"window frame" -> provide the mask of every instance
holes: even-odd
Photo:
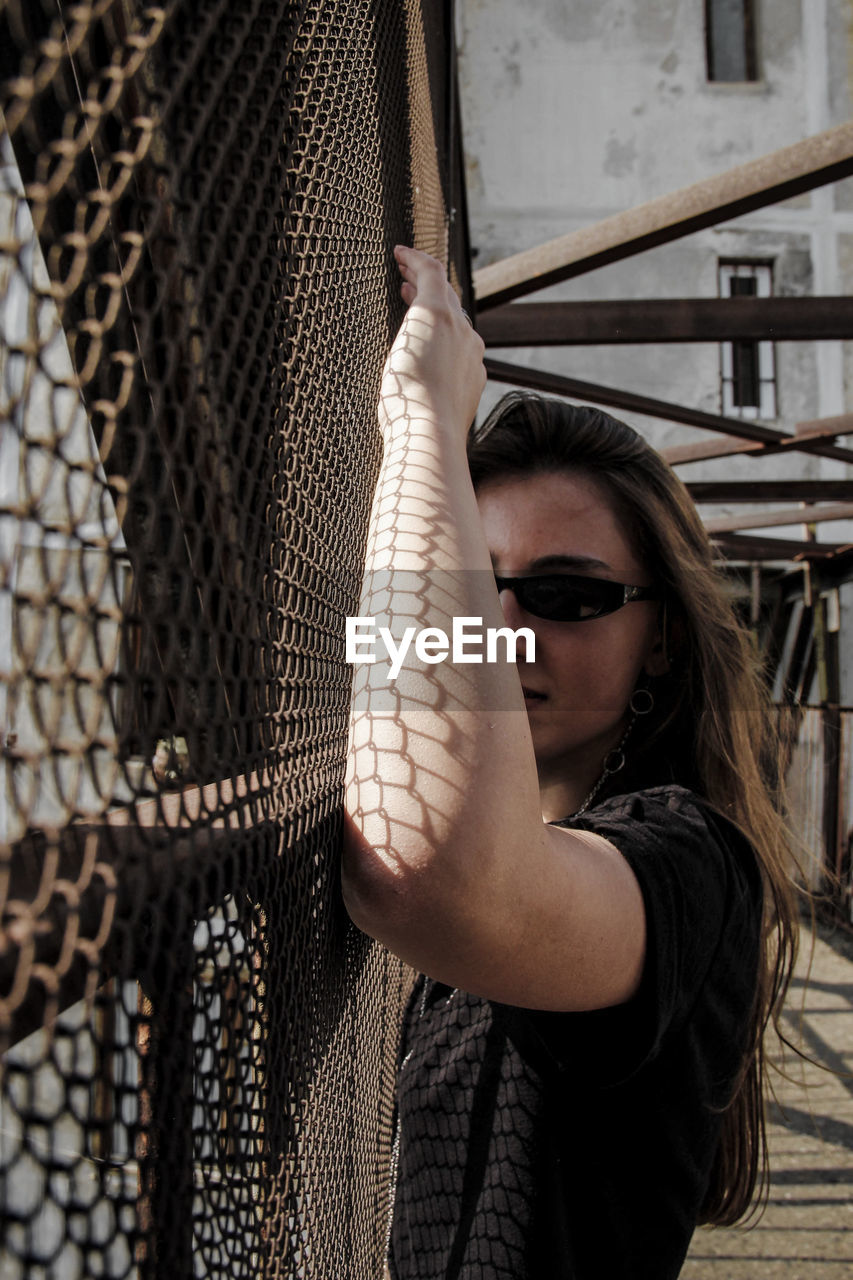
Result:
[[[759,72],[756,9],[756,0],[740,0],[743,43],[744,76],[732,76],[720,74],[715,55],[715,42],[714,37],[715,23],[721,23],[725,11],[720,7],[727,0],[705,0],[704,9],[706,57],[706,78],[708,83],[728,85],[749,84],[757,82],[761,79]]]
[[[724,416],[766,420],[774,420],[779,416],[778,389],[774,342],[769,339],[724,342],[720,344],[720,366],[721,408]],[[718,263],[718,288],[720,298],[734,297],[730,283],[735,279],[751,278],[756,281],[755,297],[773,297],[773,261],[765,259],[720,259]],[[738,404],[735,398],[736,389],[734,376],[736,359],[737,347],[755,348],[757,384],[757,404]]]

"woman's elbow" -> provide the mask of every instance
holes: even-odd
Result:
[[[421,930],[441,908],[440,896],[435,890],[441,878],[420,849],[409,860],[398,851],[375,847],[368,841],[357,823],[347,814],[345,818],[341,868],[341,888],[344,905],[351,920],[362,932],[382,943],[402,958]]]
[[[400,910],[401,887],[387,861],[366,839],[360,828],[350,815],[345,812],[341,866],[341,887],[343,902],[350,919],[361,931],[381,941],[384,932],[383,925]]]
[[[352,861],[345,855],[342,861],[341,872],[341,888],[343,903],[350,920],[362,932],[372,937],[377,937],[375,922],[381,915],[376,893],[370,891],[358,869],[352,865]]]

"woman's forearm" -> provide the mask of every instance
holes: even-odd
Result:
[[[601,836],[551,827],[543,822],[535,754],[515,663],[496,653],[494,662],[468,663],[451,658],[429,664],[412,644],[400,654],[395,681],[382,661],[355,667],[350,764],[342,871],[345,902],[356,924],[432,978],[499,1001],[546,1009],[593,1008],[626,999],[636,990],[644,956],[645,924],[641,892],[625,858]],[[408,629],[452,633],[454,617],[482,618],[481,627],[500,629],[504,623],[466,462],[463,441],[483,385],[482,344],[466,322],[437,262],[404,250],[399,260],[409,312],[386,365],[379,411],[386,446],[371,523],[362,613],[399,642]]]
[[[446,901],[470,891],[487,892],[490,879],[499,878],[505,849],[517,839],[529,839],[531,823],[541,828],[535,761],[515,662],[506,660],[502,644],[495,662],[422,661],[411,641],[392,681],[383,655],[355,667],[347,806],[362,837],[344,860],[344,888],[355,915],[385,910],[389,895],[405,913],[407,902],[434,894]],[[418,368],[395,369],[393,351],[383,386],[383,425],[386,443],[371,518],[360,616],[373,619],[374,635],[384,626],[399,645],[407,631],[435,628],[452,638],[454,617],[481,619],[482,632],[504,626],[465,456],[464,439],[472,393],[443,397]],[[431,359],[437,342],[459,367],[458,377],[476,378],[477,348],[463,318],[454,330],[442,314],[439,319],[449,332],[431,338]],[[416,313],[412,320],[419,326],[431,322]],[[458,351],[467,342],[475,354]]]

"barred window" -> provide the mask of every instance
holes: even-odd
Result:
[[[740,340],[721,344],[722,410],[724,414],[746,418],[772,419],[777,415],[775,357],[773,341]],[[772,269],[769,263],[741,262],[721,262],[719,268],[719,291],[722,298],[772,296]]]
[[[726,82],[746,82],[758,79],[755,27],[755,0],[705,0],[707,75],[709,81]]]

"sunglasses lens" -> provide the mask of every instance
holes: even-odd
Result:
[[[523,607],[532,614],[547,620],[564,621],[577,621],[591,619],[602,616],[620,607],[624,599],[621,585],[601,580],[562,575],[555,575],[529,579],[517,585],[516,595]]]

